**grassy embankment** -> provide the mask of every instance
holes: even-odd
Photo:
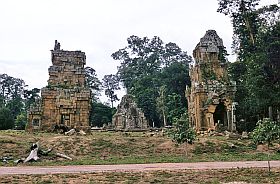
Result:
[[[183,146],[176,146],[167,136],[163,136],[159,133],[149,133],[137,132],[133,133],[113,132],[94,132],[90,135],[82,136],[76,135],[70,136],[48,133],[36,133],[32,134],[21,131],[0,131],[0,157],[6,156],[10,156],[15,159],[27,157],[29,153],[29,148],[32,143],[39,142],[41,149],[53,148],[53,153],[57,152],[66,154],[74,159],[71,161],[55,157],[52,153],[48,156],[42,156],[40,161],[26,164],[27,165],[71,165],[100,164],[113,164],[136,163],[178,162],[191,162],[214,161],[230,161],[253,160],[267,160],[267,154],[263,151],[257,151],[255,146],[251,140],[229,140],[222,136],[216,137],[199,137],[194,144],[188,147],[188,157],[185,156],[185,151]],[[280,160],[280,154],[276,152],[276,148],[270,152],[270,160]],[[2,163],[0,164],[10,166],[14,164],[11,162],[7,164]],[[236,145],[232,149],[232,144]]]

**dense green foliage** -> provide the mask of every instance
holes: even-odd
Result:
[[[188,73],[188,64],[192,61],[190,56],[174,43],[170,43],[164,44],[160,38],[155,36],[151,39],[145,37],[141,38],[136,36],[130,36],[127,40],[128,46],[112,54],[113,59],[119,60],[121,64],[118,70],[118,76],[129,94],[133,95],[139,107],[142,108],[151,125],[153,123],[157,126],[172,124],[172,118],[167,119],[172,113],[174,114],[174,110],[183,112],[182,108],[186,108],[186,101],[184,94],[186,85],[190,84],[190,81]],[[182,113],[175,113],[179,118]],[[178,95],[179,97],[174,98],[169,96],[174,96]],[[171,104],[176,105],[171,107]]]
[[[188,144],[189,143],[193,143],[196,137],[196,133],[194,129],[190,126],[187,115],[185,112],[181,117],[182,118],[175,118],[174,123],[173,122],[174,129],[172,129],[169,131],[169,135],[172,139],[174,141],[178,144],[182,144],[184,143]]]
[[[91,91],[92,99],[93,101],[97,101],[97,100],[100,95],[101,90],[102,92],[102,84],[100,80],[98,79],[95,69],[94,69],[90,67],[86,67],[85,70],[85,81],[86,87],[88,87]]]
[[[18,130],[24,130],[27,122],[27,113],[26,111],[22,111],[24,112],[20,112],[22,113],[18,115],[15,120],[15,126],[14,128]]]
[[[107,89],[108,92],[108,89],[112,90],[116,90],[116,87],[111,89],[112,85],[110,85],[112,81],[109,81],[110,77],[106,77],[106,78],[103,79],[103,84],[98,78],[95,69],[94,69],[90,67],[86,67],[85,70],[86,74],[85,78],[86,78],[85,84],[86,82],[86,87],[88,87],[91,91],[92,98],[90,103],[91,107],[90,112],[90,125],[92,126],[96,126],[101,127],[105,124],[111,123],[114,110],[113,105],[112,108],[100,102],[99,97],[101,95],[101,91],[105,88],[105,94]],[[105,79],[107,83],[105,85]],[[114,98],[113,100],[112,104],[114,102]]]
[[[14,118],[12,113],[11,110],[5,107],[1,107],[3,108],[0,108],[0,130],[12,129],[14,126]]]
[[[0,129],[3,129],[14,128],[14,121],[21,113],[25,112],[27,108],[29,108],[31,101],[31,95],[28,94],[29,90],[26,90],[27,85],[25,83],[22,79],[12,77],[6,74],[0,74],[0,102],[1,114],[0,125]],[[24,124],[26,123],[26,119],[24,119],[22,123]]]
[[[112,108],[109,106],[100,102],[92,102],[90,116],[91,114],[90,121],[91,126],[93,126],[102,127],[104,124],[107,125],[112,122],[112,117],[116,110],[115,108]]]
[[[253,132],[253,139],[256,144],[260,143],[269,145],[274,141],[279,139],[280,137],[280,124],[276,122],[271,120],[268,118],[264,118],[263,120],[259,120],[257,123],[257,125]]]
[[[277,110],[280,111],[280,80],[279,76],[280,68],[279,62],[280,58],[280,34],[279,7],[276,5],[272,5],[261,7],[257,6],[260,0],[251,0],[247,1],[243,0],[238,0],[234,1],[230,0],[218,0],[219,4],[218,12],[230,16],[232,22],[234,35],[233,36],[233,49],[238,55],[238,61],[230,65],[229,72],[231,79],[237,81],[237,87],[236,100],[239,104],[237,111],[237,119],[244,119],[246,124],[238,124],[239,130],[247,130],[251,131],[255,127],[255,123],[260,119],[268,117],[268,108],[273,106],[273,119],[277,120]]]
[[[102,83],[98,78],[96,72],[92,67],[85,67],[86,85],[92,92],[92,109],[90,115],[90,121],[93,126],[101,126],[111,121],[114,109],[113,107],[118,98],[116,91],[120,89],[119,82],[121,82],[128,93],[134,97],[137,104],[144,112],[150,124],[158,126],[175,125],[183,114],[187,111],[187,101],[185,97],[185,91],[186,85],[190,85],[189,68],[189,64],[192,60],[190,56],[177,45],[171,42],[166,44],[158,37],[149,38],[145,37],[141,38],[133,35],[127,39],[127,46],[112,54],[113,59],[118,60],[120,64],[116,75],[110,74],[104,76]],[[279,121],[280,113],[280,37],[279,5],[270,5],[262,7],[258,5],[261,0],[218,0],[218,7],[217,11],[230,17],[233,28],[233,42],[232,46],[234,51],[238,56],[238,60],[233,63],[229,63],[229,72],[231,80],[237,81],[237,90],[235,99],[238,103],[236,114],[237,114],[237,127],[239,131],[245,130],[250,131],[254,129],[257,121],[269,116],[269,109],[273,109],[270,114],[273,121]],[[28,89],[26,83],[21,79],[15,78],[5,74],[0,74],[0,108],[4,111],[8,109],[15,121],[16,128],[23,129],[26,123],[27,111],[33,103],[40,98],[38,88]],[[111,107],[100,103],[99,97],[103,88],[106,96],[110,99]],[[215,77],[209,72],[204,72],[205,77],[214,79]],[[225,50],[222,51],[222,58],[224,60]]]

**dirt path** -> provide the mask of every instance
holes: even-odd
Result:
[[[83,173],[106,172],[137,172],[144,171],[167,170],[184,170],[182,169],[191,170],[221,169],[242,168],[263,168],[267,167],[267,161],[242,161],[240,162],[209,162],[187,163],[166,163],[144,164],[133,164],[111,165],[84,165],[62,166],[29,166],[7,167],[0,167],[0,175],[26,174],[52,174],[73,173]],[[280,161],[271,161],[271,167],[276,167],[280,168]]]

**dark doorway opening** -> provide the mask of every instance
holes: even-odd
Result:
[[[61,118],[60,123],[61,125],[70,126],[70,115],[68,114],[61,114]]]
[[[215,125],[218,124],[220,125],[218,126],[223,126],[223,127],[227,125],[227,119],[226,108],[224,104],[224,102],[223,104],[222,102],[218,104],[213,115]]]

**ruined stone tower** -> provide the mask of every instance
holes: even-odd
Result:
[[[191,66],[190,71],[191,83],[191,87],[187,89],[186,94],[188,101],[188,110],[190,123],[198,130],[210,130],[208,129],[218,130],[216,129],[235,131],[235,119],[233,98],[236,90],[235,83],[229,80],[227,72],[227,62],[224,56],[225,50],[222,39],[217,34],[215,30],[208,30],[204,36],[200,40],[193,52],[193,56],[195,60],[194,66]]]
[[[87,130],[90,128],[89,123],[89,117],[91,93],[89,89],[85,87],[85,71],[84,66],[86,63],[86,56],[84,52],[78,51],[66,51],[60,49],[60,44],[56,40],[54,50],[51,50],[52,58],[52,66],[48,67],[49,75],[48,86],[41,89],[41,102],[35,106],[37,108],[30,109],[28,119],[29,123],[26,130],[41,130],[52,131],[55,126],[63,126],[69,128],[73,128]]]
[[[131,95],[124,95],[120,103],[117,108],[117,112],[114,115],[112,119],[112,123],[113,127],[117,130],[143,130],[148,128],[148,122],[144,114],[140,108],[138,108]]]

